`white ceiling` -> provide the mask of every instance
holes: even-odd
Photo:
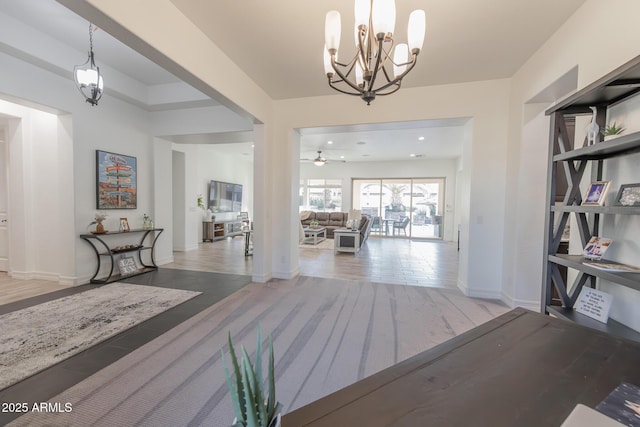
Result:
[[[582,4],[584,0],[401,0],[397,3],[396,37],[406,40],[406,24],[410,10],[424,8],[427,16],[427,36],[416,67],[404,80],[403,87],[423,86],[510,77]],[[353,16],[353,0],[329,0],[317,1],[283,0],[274,1],[252,0],[221,2],[197,0],[170,0],[274,99],[296,98],[336,93],[327,86],[322,65],[325,14],[328,10],[337,9],[342,14],[343,34],[341,57],[348,57]],[[320,148],[328,158],[344,156],[349,161],[409,158],[410,154],[441,158],[458,156],[461,151],[461,127],[468,119],[453,119],[442,121],[427,121],[381,126],[303,129],[301,157],[312,158]],[[0,12],[33,28],[35,34],[43,34],[81,53],[71,67],[84,61],[88,47],[88,21],[53,0],[0,0]],[[157,66],[102,30],[93,33],[96,59],[103,72],[106,86],[113,77],[106,73],[105,68],[113,74],[121,73],[139,83],[151,93],[158,92],[163,85],[182,84],[184,91],[191,90],[199,105],[217,103],[182,83],[180,79]],[[177,143],[224,143],[241,142],[246,145],[247,133],[227,132],[213,135],[177,135],[172,138]],[[0,39],[0,50],[10,53],[11,41]],[[142,98],[138,103],[149,110],[161,109]],[[66,70],[66,65],[56,64],[52,69]],[[420,135],[426,138],[421,142],[417,140]],[[383,97],[373,102],[385,102]],[[171,100],[163,100],[172,107]]]
[[[533,53],[583,4],[585,0],[398,0],[395,36],[406,43],[406,30],[410,11],[423,8],[426,12],[427,26],[425,42],[416,67],[403,81],[403,87],[424,86],[511,77]],[[170,0],[274,99],[296,98],[331,94],[335,93],[327,86],[322,57],[325,15],[329,10],[337,10],[341,13],[342,33],[340,57],[347,59],[354,53],[353,40],[354,0],[324,0],[320,1],[288,0],[267,1],[250,0],[221,2],[197,0]]]

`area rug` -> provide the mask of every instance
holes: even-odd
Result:
[[[225,350],[229,331],[236,346],[244,345],[253,358],[258,323],[262,326],[266,362],[267,335],[271,335],[274,345],[277,398],[283,405],[284,414],[468,330],[509,310],[502,303],[466,298],[458,289],[440,289],[315,278],[300,276],[294,279],[250,284],[53,398],[49,402],[70,402],[74,410],[68,413],[31,413],[15,420],[8,425],[29,427],[72,426],[230,426],[234,415],[222,364],[221,349]]]
[[[316,245],[310,244],[299,244],[299,248],[304,249],[312,249],[329,250],[333,250],[334,248],[334,240],[332,239],[328,239],[323,241]]]
[[[2,330],[0,337],[0,389],[4,388],[74,355],[100,342],[200,294],[200,292],[188,291],[122,283],[115,283],[47,302],[0,316],[0,323]]]

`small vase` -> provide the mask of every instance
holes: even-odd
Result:
[[[104,225],[103,226],[102,222],[98,222],[96,226],[96,233],[103,233],[105,232]]]

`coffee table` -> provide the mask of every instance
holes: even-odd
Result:
[[[303,240],[303,244],[310,244],[314,245],[314,246],[323,241],[326,240],[327,235],[326,232],[326,227],[320,227],[318,228],[303,228],[305,238]]]

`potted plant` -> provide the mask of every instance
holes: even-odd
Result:
[[[92,233],[97,234],[102,234],[106,233],[106,229],[105,231],[104,226],[102,223],[106,219],[107,215],[106,213],[97,212],[94,217],[94,221],[90,223],[88,227],[92,225],[96,224],[96,230]]]
[[[605,141],[609,140],[621,134],[625,129],[617,126],[616,122],[614,122],[604,127],[602,132]]]
[[[254,427],[279,427],[281,404],[276,401],[274,371],[273,343],[269,336],[269,356],[267,376],[268,395],[265,395],[264,382],[262,370],[262,339],[260,326],[258,325],[256,356],[254,365],[250,359],[245,348],[241,345],[241,359],[239,363],[229,331],[228,343],[231,362],[233,369],[233,379],[231,376],[224,357],[224,351],[222,351],[222,359],[226,380],[230,391],[236,418],[234,419],[233,426]]]

